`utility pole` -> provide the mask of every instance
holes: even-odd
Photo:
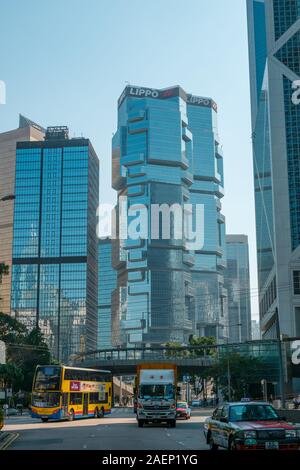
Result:
[[[228,394],[228,401],[230,402],[232,398],[231,395],[231,375],[230,366],[229,351],[228,347],[229,341],[229,333],[228,331],[227,342],[227,376]],[[236,324],[227,325],[227,328],[232,327],[239,327],[243,325],[240,323],[238,323]]]

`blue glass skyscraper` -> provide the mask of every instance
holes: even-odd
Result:
[[[260,320],[263,338],[274,338],[281,334],[292,336],[300,336],[300,260],[299,256],[300,234],[300,107],[293,103],[293,82],[300,79],[300,0],[247,0],[248,23],[253,141],[253,153],[255,192]]]
[[[98,328],[97,349],[107,349],[112,347],[111,316],[112,293],[116,289],[117,281],[117,271],[112,266],[112,245],[111,240],[102,240],[100,239],[98,243],[98,300]]]
[[[96,347],[97,324],[98,254],[96,227],[96,212],[98,205],[99,177],[99,163],[97,155],[88,139],[68,139],[68,128],[47,128],[45,141],[31,142],[21,142],[17,144],[15,190],[12,285],[11,306],[12,314],[30,328],[39,326],[44,334],[54,356],[66,362],[71,354]]]
[[[118,129],[113,138],[112,164],[113,168],[113,186],[118,192],[118,210],[122,204],[122,198],[126,197],[129,210],[133,207],[144,206],[148,212],[148,224],[151,229],[154,221],[149,215],[154,204],[169,206],[176,204],[181,207],[187,204],[204,206],[203,243],[192,249],[185,236],[176,237],[175,216],[170,218],[170,238],[154,237],[133,239],[124,237],[113,243],[113,265],[118,271],[118,285],[113,294],[112,316],[113,324],[112,332],[113,344],[139,345],[172,342],[187,343],[190,334],[215,335],[219,341],[223,338],[226,319],[226,293],[223,287],[224,249],[224,218],[221,213],[220,199],[223,195],[223,174],[222,157],[217,130],[217,107],[213,100],[188,94],[179,86],[159,90],[148,88],[127,86],[118,101]],[[116,218],[119,237],[124,224],[132,222],[132,217],[122,213]]]
[[[228,300],[229,342],[234,343],[243,342],[251,340],[251,313],[250,290],[249,254],[248,239],[247,235],[230,235],[226,234],[226,247],[227,267],[225,271],[225,284],[228,296]]]

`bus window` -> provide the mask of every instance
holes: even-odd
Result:
[[[109,397],[111,397],[111,387],[109,387]]]
[[[82,393],[70,393],[70,405],[81,405],[82,403]]]
[[[91,404],[95,404],[99,403],[99,394],[96,392],[94,392],[89,394],[89,403]]]
[[[60,390],[61,367],[51,366],[41,366],[37,368],[34,386],[33,385],[34,390]]]

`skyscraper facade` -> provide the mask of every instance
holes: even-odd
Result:
[[[225,286],[227,290],[228,298],[228,320],[229,342],[234,343],[243,342],[251,340],[251,313],[250,290],[249,256],[248,239],[246,235],[226,235],[226,245],[227,267],[225,271]]]
[[[89,349],[95,349],[97,329],[98,251],[96,229],[96,212],[98,204],[99,178],[99,160],[89,140],[82,138],[68,139],[68,128],[62,127],[47,128],[45,141],[35,142],[19,142],[17,146],[13,243],[13,258],[11,304],[12,314],[30,328],[39,326],[44,334],[54,357],[66,362],[71,354]]]
[[[98,326],[97,349],[108,349],[112,347],[111,315],[112,297],[113,292],[116,288],[117,282],[117,271],[112,266],[112,245],[111,240],[107,239],[102,240],[100,239],[98,243],[98,289]]]
[[[212,99],[187,94],[181,87],[177,86],[161,90],[139,87],[127,86],[118,100],[118,129],[113,138],[112,164],[113,168],[113,187],[118,191],[117,226],[119,241],[113,241],[113,265],[118,271],[118,283],[112,298],[112,323],[113,343],[130,345],[161,344],[168,342],[187,343],[191,334],[214,335],[219,339],[223,338],[226,319],[226,293],[223,287],[224,251],[224,218],[221,213],[220,199],[223,195],[223,176],[222,155],[217,130],[217,106]],[[191,225],[196,227],[198,218],[195,209],[197,205],[203,209],[203,220],[196,231],[203,238],[193,246],[188,241],[192,239],[183,229],[181,237],[176,235],[177,223],[175,215],[169,211],[169,236],[163,236],[163,226],[168,208],[174,204],[192,211]],[[133,223],[135,214],[146,210],[148,237],[121,236],[124,226]],[[152,206],[159,206],[159,237],[154,236],[152,230],[154,224]],[[129,211],[121,210],[125,199]],[[181,219],[181,226],[185,226]]]
[[[281,334],[291,336],[300,336],[300,186],[299,182],[300,164],[300,106],[293,101],[293,83],[300,78],[300,0],[247,0],[248,18],[253,143],[257,244],[260,322],[263,338],[274,338]]]
[[[3,276],[2,280],[0,296],[0,312],[10,315],[11,276],[12,268],[12,249],[13,227],[14,200],[15,190],[15,173],[16,145],[18,141],[35,141],[43,139],[45,130],[37,124],[20,115],[19,126],[17,129],[6,132],[0,134],[0,241],[0,263],[5,263],[9,269],[8,275]]]

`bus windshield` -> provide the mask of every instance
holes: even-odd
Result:
[[[37,368],[37,370],[33,390],[60,390],[61,367],[53,366],[41,366]]]
[[[145,399],[145,400],[153,398],[158,399],[174,399],[174,388],[173,384],[141,384],[139,388],[139,396],[141,399]]]

